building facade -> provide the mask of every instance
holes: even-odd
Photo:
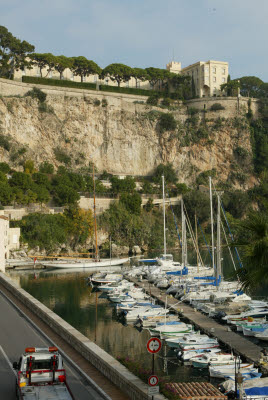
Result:
[[[184,68],[181,67],[181,62],[172,61],[166,65],[166,69],[171,72],[177,74],[187,75],[191,76],[196,97],[209,97],[222,95],[220,88],[222,83],[226,83],[229,71],[228,62],[210,60],[205,62],[201,61]],[[49,72],[48,68],[41,69],[34,65],[31,69],[27,69],[16,71],[14,77],[15,80],[21,80],[23,76],[42,77],[53,79],[60,79],[60,74],[54,70]],[[149,81],[136,81],[136,79],[132,77],[128,82],[121,83],[121,87],[139,88],[149,90],[154,88]],[[108,77],[102,80],[96,75],[83,76],[83,82],[107,85],[112,86],[117,86],[117,82],[113,81]],[[63,73],[63,79],[79,82],[81,81],[81,77],[73,74],[70,69],[66,69]]]
[[[196,97],[209,97],[218,96],[222,95],[221,89],[221,85],[227,82],[229,71],[229,66],[228,62],[210,60],[205,62],[201,61],[188,66],[189,67],[182,68],[180,63],[174,61],[168,64],[167,64],[166,68],[171,72],[189,76],[192,78],[193,85],[195,90]]]
[[[9,225],[9,217],[5,216],[3,211],[1,211],[0,218],[0,270],[1,272],[5,272],[5,263],[8,258],[9,258],[9,254],[10,250],[15,250],[19,249],[20,245],[19,238],[20,240],[20,228],[10,228]]]

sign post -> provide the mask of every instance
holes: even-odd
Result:
[[[158,338],[152,337],[154,338],[149,339],[147,343],[147,348],[148,352],[152,354],[152,374],[149,379],[148,382],[151,387],[148,390],[148,394],[152,396],[152,400],[154,399],[154,394],[159,392],[159,387],[155,385],[159,384],[158,383],[158,378],[154,373],[154,355],[160,351],[162,344],[160,339]]]

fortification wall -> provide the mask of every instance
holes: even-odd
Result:
[[[37,87],[47,94],[52,96],[73,97],[87,99],[87,97],[92,100],[92,97],[101,101],[104,99],[109,99],[109,106],[117,108],[123,107],[124,110],[136,112],[137,105],[132,102],[141,101],[146,102],[147,98],[146,96],[133,95],[121,93],[109,92],[105,92],[83,89],[65,88],[42,85],[31,84],[15,81],[0,78],[0,96],[23,96],[34,87]],[[248,110],[248,102],[249,98],[245,97],[213,97],[209,98],[200,98],[187,101],[185,106],[195,108],[201,111],[206,110],[211,118],[215,117],[215,118],[224,116],[226,118],[232,118],[241,112],[244,112]],[[251,109],[255,117],[258,117],[258,99],[251,99]],[[216,103],[220,103],[225,109],[216,111],[210,111],[211,106]],[[123,105],[122,102],[132,103],[132,104]]]
[[[189,108],[195,108],[201,111],[206,111],[208,117],[212,118],[223,117],[228,118],[232,118],[241,113],[244,113],[248,111],[248,104],[249,98],[245,97],[212,97],[210,98],[200,98],[187,101],[186,105]],[[251,103],[250,107],[255,117],[258,117],[258,99],[250,99]],[[211,106],[216,103],[221,104],[224,108],[223,110],[211,111]]]

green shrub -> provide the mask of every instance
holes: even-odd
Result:
[[[65,151],[59,148],[56,148],[54,151],[55,156],[56,160],[60,162],[65,164],[66,165],[70,165],[71,163],[71,157],[64,152]]]
[[[165,107],[170,107],[171,101],[171,99],[169,98],[165,98],[161,101],[161,105]]]
[[[53,174],[54,170],[54,166],[50,163],[46,161],[45,161],[41,163],[39,167],[39,171],[40,173]]]
[[[146,102],[148,104],[153,106],[157,106],[158,104],[159,99],[159,95],[157,94],[151,94],[148,98]]]
[[[211,111],[225,110],[225,107],[223,106],[219,103],[214,103],[210,108]]]
[[[10,143],[10,138],[7,136],[3,134],[0,134],[0,147],[4,148],[5,150],[10,151],[11,146]]]
[[[95,99],[93,103],[95,107],[96,106],[99,106],[101,103],[99,99]]]
[[[102,99],[102,107],[106,107],[108,104],[107,100],[106,99]]]
[[[190,116],[193,116],[199,113],[199,110],[193,107],[189,107],[187,111]]]
[[[208,138],[209,134],[209,132],[206,126],[200,126],[196,133],[196,135],[199,139]]]
[[[11,169],[8,164],[4,162],[0,162],[0,171],[6,174],[9,173]]]
[[[91,90],[96,90],[96,84],[93,83],[77,82],[66,80],[50,79],[37,77],[23,76],[22,78],[22,82],[28,83],[32,83],[36,84],[53,86],[66,87],[75,88],[79,88]]]
[[[246,158],[248,154],[247,150],[242,147],[238,146],[236,148],[235,147],[233,151],[235,155],[236,156],[240,158],[240,159],[244,159]]]
[[[208,186],[209,178],[210,175],[212,178],[216,177],[216,170],[214,169],[210,170],[209,170],[201,172],[198,176],[196,180],[196,184],[199,185],[204,185]]]
[[[148,96],[153,92],[150,90],[141,89],[131,88],[127,88],[115,86],[101,85],[100,86],[100,90],[103,91],[114,92],[119,93],[123,93],[137,95]],[[154,92],[152,93],[156,93],[158,92]]]
[[[214,124],[213,129],[216,130],[220,129],[223,125],[223,123],[224,119],[220,117],[218,117],[214,122]]]
[[[148,120],[153,121],[157,120],[160,116],[163,113],[161,112],[156,110],[152,110],[150,111],[145,115]]]
[[[49,105],[45,102],[41,102],[38,107],[39,112],[43,113],[47,113],[54,114],[54,110],[52,106]]]
[[[26,93],[25,96],[29,96],[33,98],[37,98],[40,103],[44,103],[46,100],[47,95],[43,91],[38,88],[34,87],[34,88]]]
[[[177,125],[176,121],[172,113],[162,113],[160,116],[159,121],[160,132],[175,130]]]

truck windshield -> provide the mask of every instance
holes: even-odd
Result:
[[[50,359],[47,359],[43,360],[33,360],[32,363],[32,370],[48,370],[52,369],[52,361]],[[58,364],[56,359],[56,363],[55,368],[56,370],[58,368]],[[28,368],[26,369],[29,369],[29,364],[29,362],[28,362],[27,366]]]

